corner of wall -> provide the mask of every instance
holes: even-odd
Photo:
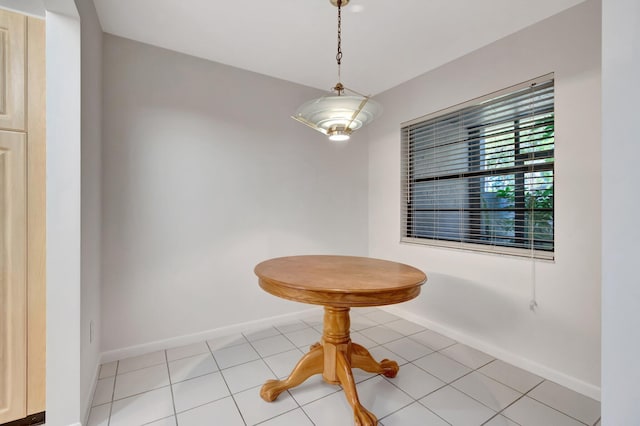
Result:
[[[72,0],[46,1],[46,61],[58,66],[47,66],[47,198],[47,366],[46,370],[47,402],[47,423],[54,425],[78,424],[81,415],[80,376],[80,272],[81,268],[80,229],[80,147],[81,143],[80,34],[80,24],[77,14]]]
[[[102,56],[103,32],[92,0],[76,1],[81,21],[81,82],[82,86],[81,109],[82,120],[81,141],[81,271],[81,360],[81,411],[83,419],[87,419],[90,410],[92,397],[97,382],[100,365],[101,337],[101,213],[102,195],[101,191],[102,135]]]

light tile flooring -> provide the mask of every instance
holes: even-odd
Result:
[[[340,387],[326,384],[317,376],[283,394],[273,403],[266,403],[259,396],[260,387],[266,379],[286,377],[311,343],[319,340],[322,328],[320,315],[307,319],[148,354],[102,365],[89,419],[88,426],[185,426],[200,425],[241,426],[248,425],[281,426],[353,426],[352,412]],[[599,426],[600,404],[596,401],[508,364],[432,331],[381,310],[368,308],[351,310],[352,339],[368,348],[376,359],[395,359],[402,367],[394,380],[356,370],[354,374],[360,399],[364,406],[375,414],[383,426],[517,426]]]

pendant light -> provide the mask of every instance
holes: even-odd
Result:
[[[341,9],[348,4],[350,0],[330,0],[331,4],[338,8],[338,41],[336,59],[338,67],[338,83],[331,89],[335,94],[324,96],[307,102],[300,106],[292,118],[328,136],[331,141],[344,141],[348,140],[352,132],[367,124],[382,112],[380,104],[371,99],[345,87],[341,82],[341,62],[342,58],[341,39]]]

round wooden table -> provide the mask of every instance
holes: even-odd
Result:
[[[426,275],[418,269],[401,263],[362,257],[313,255],[276,258],[258,264],[255,269],[261,287],[269,293],[285,299],[324,306],[323,334],[321,342],[314,344],[293,369],[289,377],[283,380],[269,380],[262,386],[260,394],[265,401],[273,401],[284,391],[302,383],[312,375],[321,374],[325,382],[342,385],[347,399],[353,409],[356,425],[377,425],[377,418],[360,404],[351,368],[358,368],[371,373],[381,373],[388,377],[395,377],[399,369],[397,362],[385,359],[378,363],[363,346],[351,342],[349,311],[351,307],[367,307],[393,304],[411,300],[420,294],[420,287],[426,280]]]

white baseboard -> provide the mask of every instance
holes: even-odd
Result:
[[[381,309],[423,326],[513,365],[599,401],[601,400],[601,388],[559,371],[515,354],[500,347],[495,346],[460,331],[445,326],[409,312],[397,306],[388,306]],[[118,349],[105,352],[101,354],[101,363],[110,362],[155,351],[199,342],[231,334],[250,331],[287,322],[293,320],[304,318],[313,313],[321,314],[321,306],[302,311],[241,323],[200,332]],[[94,390],[99,372],[99,365],[93,385]],[[88,415],[88,408],[91,400],[88,398],[86,414]]]
[[[106,363],[159,350],[186,345],[231,334],[250,331],[287,322],[293,320],[300,319],[306,317],[310,314],[323,312],[321,307],[316,307],[288,314],[280,315],[258,320],[250,321],[200,332],[170,338],[103,352],[101,355],[101,363]]]
[[[496,358],[566,387],[596,400],[601,401],[601,388],[581,380],[508,351],[503,348],[492,345],[458,330],[452,329],[415,314],[408,312],[401,308],[396,306],[388,306],[381,309],[423,326],[464,344],[484,352]]]

